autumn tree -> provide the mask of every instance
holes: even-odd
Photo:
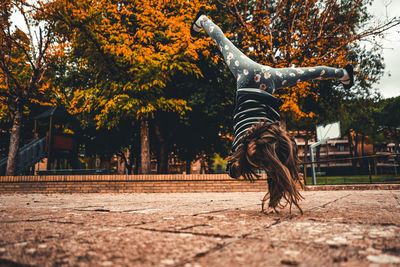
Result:
[[[85,112],[94,113],[98,127],[116,127],[125,118],[129,118],[134,122],[140,124],[141,148],[141,172],[146,173],[150,172],[149,129],[149,120],[155,116],[156,112],[162,111],[183,114],[190,109],[185,100],[178,96],[167,98],[163,93],[166,85],[176,73],[193,74],[197,76],[202,75],[195,63],[198,56],[197,50],[209,44],[203,40],[192,41],[188,27],[197,8],[203,2],[199,1],[145,1],[117,2],[108,0],[96,1],[56,1],[48,6],[49,18],[58,23],[58,32],[70,42],[71,55],[79,58],[89,71],[93,78],[83,94],[78,96],[81,100],[76,103],[85,103],[86,107]]]
[[[2,118],[7,117],[11,119],[11,125],[8,155],[8,163],[6,171],[6,175],[13,175],[16,167],[17,153],[19,148],[22,124],[25,110],[29,110],[29,105],[34,102],[40,101],[43,92],[46,88],[43,77],[48,64],[52,59],[50,51],[51,45],[53,41],[52,25],[44,22],[40,23],[40,19],[36,16],[41,7],[24,0],[6,0],[1,2],[0,7],[0,89],[1,111]],[[21,30],[19,25],[14,25],[11,19],[12,13],[19,13],[23,18],[25,23],[26,31]]]
[[[302,0],[298,1],[284,0],[271,1],[265,0],[256,0],[227,1],[215,0],[217,4],[229,14],[232,21],[235,42],[243,49],[248,56],[260,63],[279,68],[296,66],[306,67],[320,65],[342,67],[349,63],[356,64],[357,73],[356,78],[359,85],[374,82],[374,74],[365,70],[365,66],[357,65],[357,60],[352,55],[351,50],[362,50],[360,41],[373,36],[379,36],[388,29],[399,24],[399,18],[393,18],[384,22],[372,24],[372,15],[368,13],[367,7],[372,0],[326,0],[322,1],[314,0]],[[292,113],[299,118],[313,116],[314,112],[306,112],[300,108],[301,98],[312,97],[317,101],[318,97],[312,90],[313,82],[305,82],[293,87],[279,91],[279,97],[284,100],[283,111]],[[355,90],[361,90],[362,86],[358,86]]]

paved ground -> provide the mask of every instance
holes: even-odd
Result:
[[[325,191],[303,192],[305,199],[302,203],[304,215],[295,210],[290,214],[287,208],[279,214],[267,215],[260,213],[260,202],[264,193],[210,193],[188,194],[88,194],[22,195],[0,195],[0,265],[11,266],[31,265],[44,266],[183,266],[283,266],[287,265],[310,266],[400,266],[400,190],[370,191]]]

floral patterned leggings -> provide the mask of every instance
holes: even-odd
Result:
[[[200,19],[201,24],[207,33],[217,45],[224,58],[227,65],[237,80],[237,89],[246,88],[255,88],[267,91],[269,93],[273,94],[276,89],[295,85],[300,82],[315,79],[339,79],[343,77],[345,73],[343,69],[321,66],[306,68],[283,68],[275,69],[255,62],[249,58],[233,45],[231,41],[227,39],[222,30],[207,17],[203,15]]]

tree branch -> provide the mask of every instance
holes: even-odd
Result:
[[[31,57],[26,49],[10,35],[7,38],[13,42],[16,46],[21,49],[24,54],[26,55],[27,59],[32,67],[33,67],[33,63],[31,59]],[[3,28],[1,28],[1,31],[5,34],[6,34]]]
[[[30,24],[28,19],[26,15],[26,12],[23,7],[18,4],[22,4],[16,2],[15,5],[22,15],[24,19],[28,31],[28,35],[30,39],[31,43],[31,48],[32,58],[34,62],[36,60],[35,56],[36,56],[33,36],[32,33]]]
[[[4,61],[0,57],[0,68],[7,76],[9,78],[14,82],[18,90],[22,91],[23,87],[19,84],[18,80],[16,79],[12,73],[8,68]]]

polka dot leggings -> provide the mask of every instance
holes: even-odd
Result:
[[[222,30],[207,17],[203,15],[200,19],[200,23],[208,34],[216,44],[222,54],[227,65],[237,80],[237,89],[246,88],[255,88],[267,91],[267,92],[272,94],[277,89],[292,86],[303,81],[308,81],[314,79],[338,79],[343,78],[346,70],[329,67],[321,66],[306,68],[281,68],[277,69],[262,65],[255,62],[249,58],[233,45],[231,41],[227,39]]]

